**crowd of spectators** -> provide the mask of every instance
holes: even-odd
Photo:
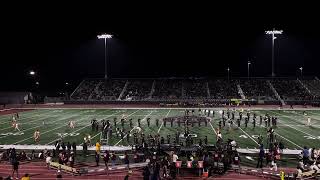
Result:
[[[207,86],[207,81],[199,79],[200,80],[195,79],[193,80],[187,80],[183,81],[184,94],[184,98],[189,99],[205,99],[208,97]]]
[[[282,99],[285,101],[290,100],[312,100],[313,98],[313,96],[296,80],[281,80],[275,79],[277,80],[272,80],[272,84],[281,98]]]
[[[125,93],[123,97],[123,99],[141,100],[145,99],[149,97],[151,92],[153,81],[154,80],[131,80],[133,81],[129,81],[129,83],[126,89]]]
[[[171,79],[164,79],[162,80],[156,80],[155,89],[154,93],[153,94],[153,99],[180,99],[182,96],[182,82],[181,80]]]
[[[252,79],[248,80],[241,80],[240,83],[241,88],[246,98],[251,100],[252,99],[259,100],[257,99],[264,100],[275,100],[277,99],[274,93],[268,84],[266,80],[259,80]]]
[[[211,99],[222,100],[226,99],[241,98],[237,85],[240,85],[245,97],[248,99],[272,101],[277,99],[273,91],[268,84],[266,80],[258,79],[238,80],[224,80],[220,79],[216,80],[192,79],[166,79],[150,80],[146,79],[134,80],[112,79],[107,80],[103,79],[85,80],[76,90],[72,95],[70,100],[80,100],[84,101],[89,100],[100,101],[117,100],[124,88],[127,81],[128,84],[120,100],[145,100],[150,98],[151,100],[186,99]],[[302,83],[311,91],[311,95],[309,91],[297,80],[279,79],[275,79],[270,81],[282,100],[286,101],[295,100],[312,100],[320,96],[320,83],[316,80],[302,80]],[[152,89],[154,81],[155,84],[154,89]]]
[[[82,83],[74,93],[72,94],[71,99],[76,100],[88,100],[89,98],[89,97],[94,90],[99,81],[100,80],[84,80]]]
[[[317,96],[315,97],[320,97],[320,82],[317,80],[302,80],[303,84],[311,91],[312,95]]]
[[[208,82],[210,93],[210,98],[213,99],[225,99],[240,98],[240,96],[238,92],[237,83],[237,82],[233,80],[227,81],[229,80],[213,80]]]
[[[101,80],[99,85],[98,88],[93,91],[91,98],[91,100],[112,100],[116,100],[119,96],[122,91],[123,87],[124,88],[126,81],[124,80],[109,79],[107,80]]]
[[[305,146],[301,153],[297,167],[297,178],[302,178],[304,172],[311,172],[311,175],[315,175],[319,173],[320,173],[320,149],[310,148],[308,148]]]

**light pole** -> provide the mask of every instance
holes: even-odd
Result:
[[[303,75],[303,67],[301,67],[299,68],[301,75],[301,79]]]
[[[272,31],[265,31],[265,34],[272,35],[272,74],[271,74],[273,78],[275,76],[274,69],[274,40],[278,37],[275,37],[275,34],[282,34],[283,32],[283,30],[277,30],[273,29]]]
[[[229,72],[230,74],[230,68],[228,66],[227,71],[227,73],[228,83],[230,78]]]
[[[100,39],[104,39],[104,43],[105,55],[104,54],[105,58],[104,56],[105,60],[105,79],[107,79],[107,39],[111,39],[112,37],[112,35],[108,34],[102,34],[97,36],[99,40]]]
[[[247,76],[249,80],[250,72],[250,67],[251,63],[252,62],[248,61],[247,66],[248,66],[247,71]]]

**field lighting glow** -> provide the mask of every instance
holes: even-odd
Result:
[[[31,75],[35,75],[35,70],[34,72],[33,70],[28,73]]]
[[[99,40],[100,39],[108,39],[112,38],[112,35],[110,34],[102,34],[97,36]]]
[[[270,31],[265,31],[266,34],[282,34],[283,32],[283,30],[274,30]]]

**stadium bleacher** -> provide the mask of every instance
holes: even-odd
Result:
[[[296,80],[280,79],[276,79],[271,81],[272,84],[280,96],[284,101],[293,100],[312,100],[312,95]]]
[[[128,85],[125,90],[124,94],[122,98],[123,99],[141,100],[146,99],[150,97],[151,90],[152,88],[153,80],[130,80],[128,83]]]
[[[208,82],[208,84],[210,92],[210,99],[226,99],[241,98],[238,92],[237,85],[237,81],[233,80],[228,81],[226,80],[212,80]]]
[[[314,79],[312,80],[302,80],[303,84],[309,89],[312,94],[313,95],[317,97],[320,97],[320,84],[319,80]]]
[[[267,80],[261,79],[251,79],[249,80],[241,80],[240,83],[242,89],[247,99],[253,99],[258,100],[256,99],[267,100],[274,100],[278,99],[275,96],[275,95],[268,84],[267,85]]]
[[[187,100],[219,100],[242,99],[246,99],[252,101],[256,101],[260,100],[264,101],[277,102],[279,99],[272,88],[272,86],[282,100],[287,101],[301,101],[301,102],[314,100],[318,100],[320,96],[320,81],[316,79],[303,80],[278,78],[270,80],[271,86],[268,79],[254,79],[256,78],[231,80],[217,79],[213,80],[200,78],[186,79],[172,79],[88,79],[84,80],[71,95],[71,100],[76,101],[121,101],[125,100],[142,101],[148,100],[146,101]]]
[[[126,82],[125,80],[112,80],[108,79],[108,80],[100,80],[97,86],[93,92],[91,98],[89,99],[94,100],[116,100],[119,96]]]
[[[192,79],[183,81],[183,85],[184,97],[187,99],[203,99],[208,98],[208,92],[207,81],[202,79]]]

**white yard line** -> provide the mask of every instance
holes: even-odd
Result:
[[[309,136],[316,137],[318,137],[313,135],[312,135],[308,133],[298,129],[290,125],[284,124],[286,123],[279,122],[279,123],[291,128],[296,130],[297,131],[298,131]],[[293,120],[296,120],[290,117],[286,117]],[[274,112],[275,113],[279,114],[280,113]]]
[[[88,124],[85,126],[70,133],[71,135],[71,133],[75,133],[92,125],[91,124],[90,122],[89,124]],[[112,117],[113,116],[119,113],[120,112],[116,112],[112,114],[107,116],[108,117],[104,117],[107,118]],[[46,144],[47,145],[55,142],[61,138],[58,138]],[[103,110],[102,112],[98,113],[100,114],[104,112]],[[98,122],[102,120],[101,118]]]
[[[260,144],[254,139],[246,132],[240,127],[237,127],[243,132],[252,140],[258,145]]]
[[[71,116],[65,117],[64,118],[53,121],[51,122],[59,122],[66,119],[72,118],[80,115],[71,115]],[[38,128],[43,126],[42,122],[40,123],[41,125],[30,127],[32,128],[25,129],[19,132],[24,132],[29,130]],[[74,112],[70,112],[63,115],[64,116],[68,114],[69,114],[69,115]],[[10,135],[8,135],[6,136],[1,136],[0,139],[4,138],[8,136]]]
[[[128,134],[126,134],[123,138],[118,141],[114,146],[117,146],[123,139],[127,137]],[[152,111],[142,119],[141,122],[145,120],[149,115],[152,115],[150,114],[154,112]],[[128,132],[130,133],[134,128],[133,128]]]
[[[158,130],[157,133],[159,133],[164,123],[163,124],[163,120],[161,124],[161,125]],[[168,116],[171,111],[171,109],[169,109],[169,110],[165,117],[169,117]]]
[[[98,133],[92,137],[90,138],[93,139],[102,133],[103,132],[100,132]]]
[[[57,127],[48,131],[46,131],[40,134],[42,135],[55,130],[66,126],[66,124],[65,124],[61,126],[59,126]],[[12,144],[16,144],[27,140],[33,138],[33,136],[32,136],[28,138],[26,138],[24,139],[14,143]],[[78,114],[74,116],[69,116],[68,118],[64,118],[57,121],[61,121],[66,119],[70,119],[70,118],[79,116],[79,114]],[[89,118],[85,115],[83,115],[83,117],[75,121],[76,122],[77,122],[86,118]],[[88,113],[86,112],[81,112],[81,114]],[[101,113],[104,111],[100,112]]]
[[[210,125],[216,136],[217,136],[217,132],[216,131],[210,121],[209,123]]]
[[[294,145],[301,149],[303,149],[303,148],[290,140],[282,136],[276,132],[275,133],[275,134],[289,142]]]
[[[41,123],[42,125],[42,120],[49,119],[47,118],[53,117],[55,116],[51,116],[49,115],[43,118],[37,119],[30,121],[29,121],[25,123],[19,123],[20,120],[18,120],[18,124],[20,125],[25,124],[31,124],[33,122],[38,121],[40,122],[34,124],[39,124]],[[61,117],[62,115],[66,115],[71,113],[72,112],[69,112],[61,114],[58,116],[55,117]],[[12,128],[12,126],[11,126],[4,128],[0,129],[0,131]],[[31,117],[34,118],[34,117],[35,116]],[[57,121],[52,121],[55,122]],[[41,117],[40,115],[39,117]],[[31,129],[30,127],[29,129]],[[24,131],[26,131],[25,129]],[[52,111],[51,112],[52,114]],[[21,129],[21,126],[20,127]]]
[[[294,145],[298,147],[299,148],[303,149],[303,148],[292,141],[288,139],[283,136],[282,136],[275,131],[275,134],[289,142]],[[260,113],[260,112],[256,114],[258,115],[263,115]],[[285,123],[284,126],[287,126]],[[278,112],[277,114],[279,114]],[[281,123],[280,121],[279,123]]]
[[[36,109],[35,112],[30,113],[23,115],[25,114],[23,114],[18,115],[21,117],[17,120],[18,122],[22,121],[32,118],[36,117],[34,116],[40,116],[36,114],[39,113],[40,113],[42,112],[38,112]],[[11,116],[3,119],[0,119],[0,121],[4,120],[6,122],[1,122],[0,125],[5,124],[10,122],[12,118],[12,113]],[[48,114],[45,116],[50,116],[49,114],[53,112],[54,111],[47,111],[49,112],[45,112],[42,114]],[[26,116],[28,117],[25,117]]]

